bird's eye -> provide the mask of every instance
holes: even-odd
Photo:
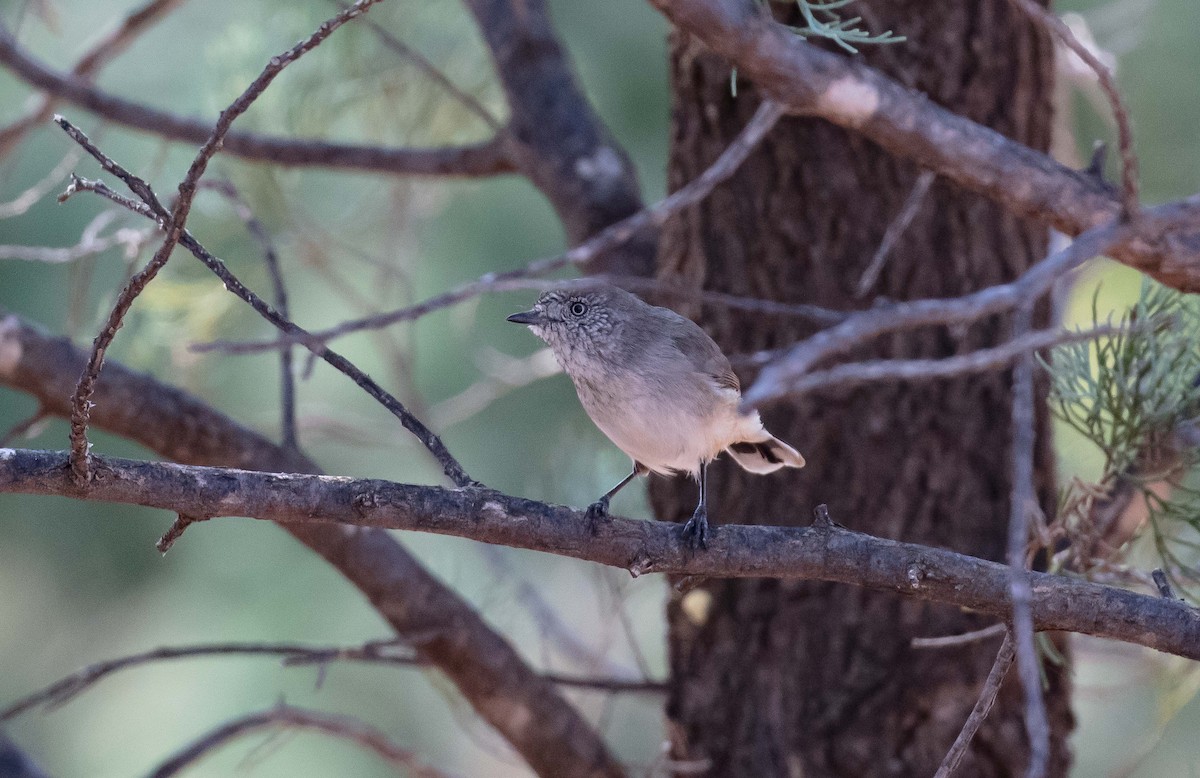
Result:
[[[583,316],[587,310],[587,306],[582,302],[576,301],[571,304],[569,310],[572,315],[578,317]]]

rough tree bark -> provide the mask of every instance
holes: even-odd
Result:
[[[911,637],[957,633],[986,625],[978,616],[844,586],[772,580],[708,581],[669,604],[671,688],[667,711],[676,759],[712,759],[711,776],[929,776],[935,769],[969,713],[999,645],[998,639],[942,651],[913,651]],[[828,502],[833,516],[879,517],[854,529],[1003,560],[1008,509],[1009,375],[999,374],[935,383],[876,386],[766,409],[767,427],[803,451],[807,469],[761,478],[721,461],[711,470],[710,515],[718,525],[727,516],[804,516],[816,503]],[[871,304],[854,298],[854,290],[891,220],[901,209],[920,170],[823,121],[784,119],[730,182],[664,229],[658,273],[718,291],[849,309]],[[948,5],[909,0],[877,0],[862,8],[872,29],[897,29],[910,43],[865,50],[869,62],[951,109],[1040,150],[1049,146],[1052,44],[1003,0],[976,0]],[[937,181],[894,250],[873,293],[896,299],[958,295],[1013,278],[1046,252],[1046,227],[1019,221],[992,203]],[[729,67],[695,40],[676,32],[670,46],[674,98],[670,182],[675,189],[704,170],[750,117],[758,101],[748,83],[731,96]],[[1018,688],[1011,678],[963,764],[962,775],[995,776],[1022,774],[1028,755]],[[729,311],[709,311],[704,323],[728,354],[775,347],[808,333],[801,325]],[[933,330],[889,338],[877,346],[877,356],[934,357],[997,343],[1008,324],[992,319],[962,334]],[[1065,675],[1051,667],[1048,703],[1053,732],[1052,775],[1064,774],[1070,760],[1065,740],[1072,723]],[[654,479],[650,492],[658,518],[677,521],[689,515],[697,498],[694,484]],[[1043,435],[1037,470],[1049,474],[1053,463]],[[1052,484],[1039,485],[1047,506]]]

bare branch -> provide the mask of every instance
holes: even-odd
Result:
[[[715,577],[754,577],[828,580],[893,591],[1006,619],[1012,611],[1011,570],[1003,565],[946,550],[876,538],[827,523],[807,528],[721,524],[704,554],[696,554],[686,545],[677,525],[615,518],[597,526],[584,513],[483,489],[451,490],[438,487],[312,475],[278,474],[96,457],[105,474],[82,493],[70,478],[64,453],[0,449],[0,492],[58,495],[146,506],[199,515],[251,517],[293,525],[328,524],[432,532],[556,554],[640,572]],[[1192,659],[1200,659],[1200,611],[1179,602],[1046,573],[1024,572],[1021,577],[1029,588],[1035,629],[1077,632],[1139,644]]]
[[[183,0],[150,0],[126,16],[117,27],[98,41],[72,68],[71,75],[87,82],[105,65],[125,50],[143,32],[182,4]],[[44,95],[38,105],[21,118],[0,129],[0,158],[6,156],[32,128],[46,121],[51,116],[55,102],[52,95]],[[0,28],[0,40],[4,35],[4,30]]]
[[[311,166],[403,175],[479,177],[515,172],[505,136],[496,136],[482,143],[440,148],[385,147],[324,142],[319,140],[282,138],[249,132],[230,132],[225,136],[222,150],[234,156],[286,166]],[[33,59],[20,49],[10,31],[0,22],[0,63],[26,82],[59,98],[87,109],[109,121],[143,132],[149,132],[170,140],[194,144],[203,143],[209,138],[213,125],[210,121],[180,117],[139,103],[102,92],[83,80],[55,72]]]
[[[26,436],[32,437],[35,430],[39,429],[42,425],[51,415],[45,408],[39,405],[37,409],[29,416],[15,424],[0,436],[0,447],[7,447],[19,438]]]
[[[992,708],[1001,685],[1014,658],[1014,641],[1003,625],[998,625],[1006,634],[991,670],[985,681],[978,700],[960,732],[938,769],[935,778],[951,778],[967,751],[973,738]]]
[[[156,549],[162,554],[166,554],[174,544],[183,534],[190,525],[206,519],[206,517],[198,517],[181,513],[177,515],[176,519],[168,529],[159,539],[155,544]]]
[[[1139,208],[1138,158],[1135,151],[1129,110],[1121,95],[1112,72],[1095,54],[1090,48],[1084,45],[1058,16],[1032,0],[1011,0],[1019,9],[1058,38],[1080,58],[1096,74],[1101,88],[1109,100],[1117,127],[1119,151],[1122,159],[1122,186],[1121,191],[1123,214],[1126,219],[1132,219],[1137,215]]]
[[[269,233],[247,204],[231,181],[225,180],[218,182],[207,182],[207,187],[219,193],[228,200],[239,218],[260,247],[267,270],[272,283],[275,308],[283,318],[290,319],[289,302],[276,249]],[[279,353],[280,367],[281,443],[285,449],[297,449],[295,376],[293,366],[293,348],[282,348]]]
[[[1008,367],[1015,361],[1040,350],[1068,343],[1090,340],[1115,334],[1122,331],[1119,327],[1104,326],[1078,332],[1054,329],[1032,332],[994,347],[980,349],[966,354],[938,359],[888,359],[853,362],[801,376],[790,384],[787,393],[791,398],[815,391],[849,387],[868,383],[935,380],[967,374],[1000,370]]]
[[[7,219],[25,214],[30,208],[60,184],[63,179],[67,176],[83,156],[82,151],[73,147],[56,166],[40,180],[12,200],[4,203],[0,203],[0,219]]]
[[[39,262],[49,264],[67,264],[102,253],[116,247],[121,247],[126,257],[134,257],[149,240],[153,234],[151,230],[139,230],[120,228],[107,235],[101,235],[102,230],[112,221],[115,215],[114,211],[102,211],[84,230],[78,243],[72,246],[62,248],[41,246],[0,245],[0,260],[10,260]]]
[[[465,5],[474,16],[482,38],[488,46],[509,107],[509,133],[511,154],[519,171],[543,193],[559,217],[570,244],[577,245],[644,208],[634,166],[587,99],[574,74],[569,57],[553,25],[546,0],[466,0]],[[611,246],[595,260],[594,271],[651,276],[657,247],[656,230],[646,229]]]
[[[855,293],[856,298],[865,298],[877,281],[895,244],[907,229],[916,215],[936,176],[932,171],[922,171],[915,182],[899,212],[889,225],[871,261],[861,277]]]
[[[467,486],[476,484],[445,446],[439,437],[430,430],[399,401],[363,371],[339,354],[327,348],[309,345],[309,351],[347,376],[390,412],[429,450],[442,466],[446,475],[458,486]],[[127,206],[134,212],[164,224],[170,220],[157,197],[148,184],[119,165],[88,141],[87,137],[63,118],[58,121],[65,130],[108,170],[123,180],[144,202],[139,204],[114,193],[104,184],[73,177],[72,185],[60,200],[77,191],[94,191],[117,203]],[[241,282],[220,259],[211,254],[186,229],[181,231],[178,242],[185,247],[224,283],[226,289],[250,305],[253,310],[280,330],[295,337],[297,342],[306,343],[309,334],[293,322],[282,316]]]
[[[1124,223],[1117,221],[1085,231],[1066,247],[1036,264],[1014,281],[989,287],[962,297],[913,301],[874,308],[849,317],[840,324],[821,331],[790,349],[784,356],[766,366],[743,398],[746,405],[758,406],[781,399],[821,360],[846,351],[884,333],[921,326],[959,324],[1009,310],[1026,300],[1040,298],[1061,275],[1094,256],[1108,253],[1116,244],[1155,239],[1163,234],[1193,229],[1200,224],[1200,198],[1193,198],[1146,210],[1138,220]]]
[[[1155,568],[1152,572],[1152,579],[1161,596],[1170,599],[1177,599],[1177,598],[1166,575],[1163,570]]]
[[[955,635],[927,638],[914,638],[911,642],[912,647],[918,649],[937,649],[958,647],[999,636],[1007,633],[1007,625],[1003,623],[998,623],[981,629]]]
[[[183,770],[232,740],[262,729],[284,728],[313,730],[354,743],[374,753],[390,765],[408,770],[411,774],[420,778],[450,778],[449,774],[426,765],[411,751],[395,744],[380,730],[356,718],[300,708],[282,704],[273,708],[232,720],[214,729],[169,758],[150,773],[151,778],[167,778],[178,774]]]
[[[478,354],[475,361],[483,374],[482,378],[457,394],[440,401],[430,409],[430,417],[435,425],[445,428],[467,420],[491,405],[497,400],[513,391],[542,379],[560,373],[561,369],[549,349],[541,349],[525,357],[512,357],[492,349],[487,349]]]
[[[91,480],[87,431],[95,386],[103,366],[105,355],[133,302],[164,266],[182,236],[198,184],[212,158],[221,147],[234,121],[247,110],[285,68],[321,43],[343,24],[360,15],[379,0],[359,0],[355,4],[323,23],[314,33],[285,52],[272,58],[257,78],[223,111],[204,144],[196,155],[178,189],[178,196],[168,218],[154,200],[146,201],[164,220],[166,236],[151,260],[124,287],[100,332],[94,340],[88,365],[81,376],[73,398],[70,422],[71,468],[77,482],[84,484]]]
[[[399,636],[424,635],[424,640],[413,646],[418,656],[443,672],[483,719],[504,736],[540,776],[559,778],[616,778],[624,774],[595,731],[547,680],[532,670],[504,638],[493,631],[472,606],[432,575],[386,531],[312,524],[283,527],[354,584]],[[316,465],[298,452],[285,450],[186,393],[115,362],[106,367],[106,379],[98,386],[94,423],[174,461],[286,472],[320,472]],[[86,358],[68,339],[51,337],[11,316],[0,320],[0,384],[31,393],[46,410],[60,416],[70,413],[67,399]]]
[[[1030,513],[1039,509],[1034,477],[1037,436],[1033,355],[1027,352],[1017,360],[1012,377],[1011,444],[1011,482],[1010,513],[1006,554],[1009,567],[1009,586],[1012,605],[1012,635],[1025,702],[1024,720],[1031,751],[1026,778],[1044,778],[1050,758],[1050,731],[1041,681],[1041,669],[1036,646],[1031,584],[1027,572],[1027,552],[1030,534]],[[1014,340],[1025,336],[1031,328],[1036,297],[1029,297],[1019,306],[1015,314],[1012,329]]]
[[[501,123],[476,97],[461,89],[452,81],[431,61],[419,51],[394,35],[370,18],[364,20],[364,24],[377,36],[384,46],[411,63],[464,107],[478,118],[498,135],[504,132]],[[345,9],[347,4],[338,0],[329,0],[333,5]]]
[[[696,37],[736,67],[740,76],[753,80],[762,93],[782,104],[790,113],[823,118],[866,137],[896,157],[909,160],[965,188],[994,199],[1016,215],[1046,221],[1065,234],[1077,235],[1121,217],[1122,203],[1104,183],[1087,174],[1067,168],[1047,156],[955,114],[853,58],[842,57],[809,44],[772,19],[758,4],[712,0],[650,0],[676,27]],[[1195,224],[1177,224],[1165,232],[1140,234],[1125,233],[1110,248],[1112,257],[1149,274],[1165,284],[1184,291],[1200,291],[1200,242]]]
[[[696,179],[657,203],[605,228],[568,251],[553,257],[538,260],[516,270],[488,274],[417,304],[393,311],[347,322],[309,334],[310,340],[283,339],[262,342],[216,345],[217,349],[229,353],[247,353],[278,348],[287,343],[299,342],[309,345],[319,345],[341,336],[367,329],[378,329],[398,322],[414,320],[434,311],[454,305],[484,293],[506,289],[508,284],[542,276],[571,265],[585,268],[615,247],[623,244],[648,226],[660,227],[675,213],[704,199],[717,185],[731,176],[782,115],[779,107],[767,101],[762,104],[743,130],[713,164]],[[214,350],[205,345],[196,350]]]
[[[232,642],[158,648],[92,664],[20,699],[0,711],[0,723],[9,721],[39,707],[54,709],[65,705],[109,676],[122,671],[160,662],[209,657],[228,657],[235,658],[268,657],[282,660],[285,666],[326,665],[335,662],[348,662],[422,668],[432,666],[430,660],[417,654],[410,646],[392,640],[370,642],[355,646],[317,646],[287,643]],[[650,681],[630,681],[608,678],[545,673],[541,676],[554,684],[586,690],[613,693],[658,693],[664,690],[663,684]]]

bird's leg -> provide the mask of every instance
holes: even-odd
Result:
[[[701,463],[699,480],[700,492],[699,502],[690,520],[685,523],[682,530],[683,537],[687,540],[693,549],[706,548],[709,531],[707,516],[706,493],[706,482],[707,462]]]
[[[648,472],[647,468],[634,460],[632,472],[623,479],[587,508],[586,515],[590,523],[594,535],[596,528],[596,522],[607,517],[611,498],[637,477]]]

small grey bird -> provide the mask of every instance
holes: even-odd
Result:
[[[693,547],[707,546],[706,468],[723,449],[745,470],[763,475],[784,467],[803,467],[806,461],[796,450],[766,432],[757,412],[740,413],[740,384],[721,348],[694,322],[666,308],[652,306],[619,287],[582,284],[543,293],[532,310],[507,316],[509,322],[528,325],[532,332],[547,343],[576,388],[579,399],[591,419],[610,440],[633,460],[633,471],[587,509],[593,521],[606,515],[610,499],[637,476],[651,472],[662,474],[685,472],[700,482],[699,504],[682,531]]]

